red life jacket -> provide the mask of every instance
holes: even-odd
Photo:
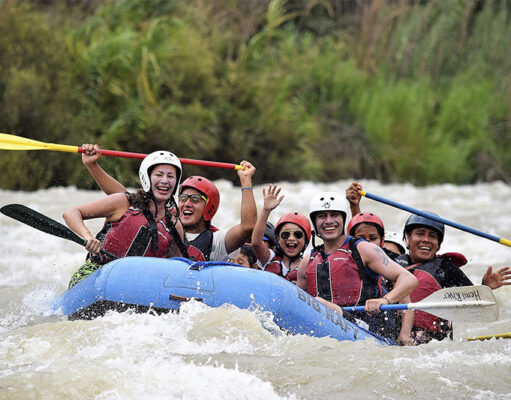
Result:
[[[168,256],[169,243],[171,242],[171,236],[164,218],[157,222],[148,220],[148,219],[141,210],[130,207],[121,217],[118,221],[110,222],[105,222],[104,226],[97,236],[102,243],[104,250],[119,257],[134,256],[143,256],[164,258]],[[94,262],[102,265],[112,260],[107,256],[101,253],[91,257]]]
[[[283,273],[284,268],[282,258],[278,256],[274,256],[272,260],[268,263],[264,270],[268,272],[274,273],[278,275],[283,277],[292,283],[296,283],[297,279],[297,268],[289,271],[285,276]]]
[[[408,269],[418,279],[419,283],[418,287],[410,294],[411,301],[415,303],[420,301],[440,289],[447,287],[472,285],[472,283],[461,270],[446,257],[439,256],[423,263],[411,265],[411,260],[409,256],[405,254],[398,257],[395,261],[399,264]],[[449,324],[447,320],[435,316],[420,310],[415,310],[414,315],[414,330],[425,330],[433,333],[438,340],[445,338],[449,329]],[[456,259],[461,259],[462,255],[458,255]]]
[[[412,269],[410,270],[420,283],[415,290],[410,295],[411,302],[414,303],[418,302],[442,288],[432,275],[425,271],[417,269]],[[415,310],[414,313],[414,327],[424,330],[437,332],[441,332],[443,324],[446,321],[424,311]]]
[[[307,291],[312,296],[319,296],[340,306],[345,306],[364,305],[367,300],[373,298],[381,297],[381,288],[378,282],[380,276],[368,268],[364,266],[355,244],[364,239],[354,240],[356,239],[348,236],[341,247],[329,255],[325,255],[322,248],[313,252],[306,269]]]

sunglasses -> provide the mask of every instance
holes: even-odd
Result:
[[[178,197],[179,201],[185,203],[189,198],[192,203],[198,203],[203,200],[207,202],[207,198],[203,195],[199,194],[191,194],[193,195],[185,194],[180,194]]]
[[[290,239],[289,238],[292,233],[293,234],[295,238],[299,240],[300,239],[304,237],[304,235],[303,231],[299,230],[294,230],[296,231],[284,231],[280,232],[279,237],[284,240]]]

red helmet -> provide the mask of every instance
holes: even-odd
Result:
[[[207,202],[204,208],[203,213],[203,217],[205,221],[210,221],[216,213],[219,207],[220,195],[218,190],[216,186],[209,180],[203,177],[199,176],[192,176],[184,180],[179,189],[180,195],[186,187],[190,187],[195,189],[199,191],[207,197]]]
[[[354,231],[356,226],[362,223],[367,223],[375,226],[377,229],[381,237],[381,245],[383,245],[384,239],[384,226],[382,221],[379,217],[372,213],[364,212],[365,213],[360,213],[354,216],[350,221],[348,225],[347,230],[348,234],[353,236]]]
[[[304,231],[306,238],[304,249],[310,240],[311,236],[311,225],[308,219],[303,215],[296,212],[290,212],[281,217],[277,223],[275,229],[275,239],[278,244],[278,237],[281,227],[286,223],[293,223],[297,225]]]

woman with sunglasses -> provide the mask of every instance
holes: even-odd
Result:
[[[297,270],[305,250],[309,242],[311,234],[311,226],[308,220],[305,216],[295,212],[288,213],[280,218],[275,227],[275,234],[276,250],[274,251],[268,248],[264,243],[264,237],[266,225],[270,214],[281,202],[285,195],[279,196],[281,189],[274,185],[270,185],[267,192],[263,187],[264,205],[252,234],[252,244],[257,257],[265,271],[271,272],[279,275],[296,284],[297,276]]]

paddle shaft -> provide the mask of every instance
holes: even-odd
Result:
[[[480,340],[480,341],[485,340],[489,340],[494,338],[497,339],[505,338],[506,339],[511,339],[511,332],[507,333],[490,335],[487,335],[474,337],[470,337],[466,338],[467,341],[471,341]]]
[[[209,167],[225,169],[231,169],[240,170],[241,166],[236,164],[220,162],[199,160],[193,159],[183,158],[179,158],[180,162],[187,165],[205,166]],[[107,156],[120,157],[138,159],[144,159],[147,155],[147,154],[128,152],[119,151],[111,150],[105,150],[101,149],[101,154]],[[80,153],[85,153],[85,150],[79,146],[78,151]]]
[[[393,310],[393,311],[402,310],[413,310],[449,308],[463,308],[478,307],[493,306],[495,303],[483,301],[467,301],[462,303],[454,301],[449,303],[438,302],[426,303],[422,304],[416,303],[400,304],[396,304],[380,305],[380,311]],[[365,306],[353,306],[351,307],[342,307],[343,311],[354,312],[360,312],[365,311]]]
[[[88,241],[78,235],[66,226],[54,220],[49,217],[21,204],[10,204],[0,208],[0,212],[18,221],[26,224],[43,232],[72,241],[85,247]],[[117,256],[105,250],[101,250],[101,253],[115,259],[119,258]]]
[[[360,191],[361,195],[371,199],[409,212],[438,222],[464,231],[496,242],[507,246],[511,247],[511,240],[505,239],[459,224],[445,219],[433,214],[420,210],[398,203],[364,191]]]
[[[76,146],[58,144],[50,143],[46,143],[10,134],[0,133],[0,149],[7,150],[44,150],[77,153],[86,153],[83,148]],[[180,162],[183,164],[228,169],[240,170],[242,167],[238,164],[191,159],[185,158],[179,158]],[[107,156],[141,159],[145,158],[147,154],[109,150],[105,150],[101,149],[101,154]]]

